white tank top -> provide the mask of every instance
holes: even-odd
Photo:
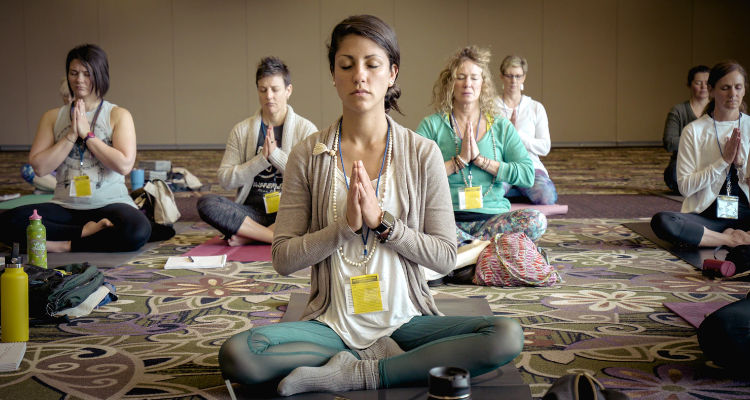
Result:
[[[128,192],[123,175],[108,168],[93,156],[91,152],[77,143],[73,147],[68,155],[56,171],[56,177],[57,181],[52,202],[71,209],[93,209],[116,203],[124,203],[136,207]],[[115,105],[104,100],[93,131],[98,139],[102,139],[107,145],[112,146],[112,128],[110,124],[110,114]],[[71,129],[70,104],[60,108],[53,130],[55,141],[67,140],[65,137]],[[70,197],[70,186],[73,178],[81,175],[86,175],[90,178],[92,195],[88,197]],[[89,122],[93,119],[96,109],[86,113]]]

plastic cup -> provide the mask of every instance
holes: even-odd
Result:
[[[136,190],[144,186],[144,170],[142,169],[137,169],[137,168],[132,170],[130,174],[131,186],[131,190]]]

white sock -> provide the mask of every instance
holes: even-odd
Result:
[[[346,391],[368,389],[376,389],[379,382],[378,360],[357,360],[355,356],[345,350],[333,356],[326,364],[320,367],[299,367],[295,369],[278,384],[278,393],[283,396],[290,396],[298,393],[326,391]]]
[[[404,352],[394,340],[391,337],[385,336],[379,339],[369,347],[361,350],[356,350],[361,360],[377,360],[389,358],[404,353]]]

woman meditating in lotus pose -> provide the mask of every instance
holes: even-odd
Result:
[[[237,189],[236,198],[232,201],[222,196],[211,194],[203,195],[196,204],[201,219],[221,232],[230,246],[239,246],[254,241],[271,243],[278,206],[278,202],[289,152],[298,142],[318,130],[313,123],[295,113],[288,101],[292,93],[291,77],[288,67],[277,57],[266,57],[261,60],[256,71],[256,87],[261,108],[255,115],[236,124],[230,134],[222,161],[217,173],[220,184],[226,189]]]
[[[52,252],[85,251],[94,252],[120,252],[137,250],[147,242],[151,233],[151,226],[148,219],[136,206],[129,194],[124,177],[133,167],[136,156],[136,136],[132,116],[128,111],[103,99],[109,88],[109,67],[105,52],[99,46],[87,44],[71,49],[66,58],[66,72],[69,91],[74,96],[71,103],[48,111],[42,116],[29,155],[29,162],[37,175],[44,176],[55,170],[57,183],[50,203],[21,206],[0,215],[2,241],[6,243],[17,242],[26,245],[26,227],[34,209],[38,210],[47,233],[47,251]]]
[[[684,196],[681,212],[659,212],[651,219],[651,227],[658,237],[668,242],[680,245],[700,247],[735,246],[750,243],[750,208],[748,204],[748,150],[750,146],[750,121],[745,113],[746,106],[743,100],[746,88],[747,76],[745,69],[735,61],[727,61],[716,64],[711,70],[708,79],[708,86],[711,99],[702,116],[686,126],[680,137],[677,164],[677,181],[680,193]]]
[[[456,224],[457,242],[459,246],[475,240],[490,240],[498,233],[523,232],[533,241],[538,240],[546,230],[547,224],[546,216],[538,210],[530,209],[510,210],[510,202],[504,195],[504,182],[514,186],[529,187],[534,184],[534,166],[522,141],[510,121],[497,113],[495,102],[495,89],[489,72],[490,52],[471,45],[458,51],[448,62],[435,83],[433,91],[433,107],[436,113],[424,118],[417,129],[417,133],[436,142],[441,151],[444,162],[443,174],[448,177]],[[442,275],[425,270],[429,280],[439,279]]]
[[[311,391],[339,391],[385,388],[399,385],[427,383],[429,368],[442,365],[459,366],[476,376],[506,364],[520,353],[524,341],[519,323],[505,317],[441,317],[419,266],[445,273],[456,264],[455,230],[449,190],[441,155],[434,143],[397,124],[387,113],[396,109],[400,91],[395,82],[399,71],[400,54],[395,34],[389,26],[375,16],[351,16],[335,26],[330,39],[328,58],[333,81],[342,105],[342,117],[324,130],[304,140],[290,154],[273,245],[273,268],[286,276],[312,265],[310,297],[301,321],[261,326],[233,335],[222,346],[218,358],[224,377],[237,383],[254,384],[282,379],[277,390],[284,396]]]

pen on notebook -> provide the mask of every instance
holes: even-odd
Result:
[[[192,258],[194,257],[188,256],[189,261],[192,263],[193,263],[196,261]]]

